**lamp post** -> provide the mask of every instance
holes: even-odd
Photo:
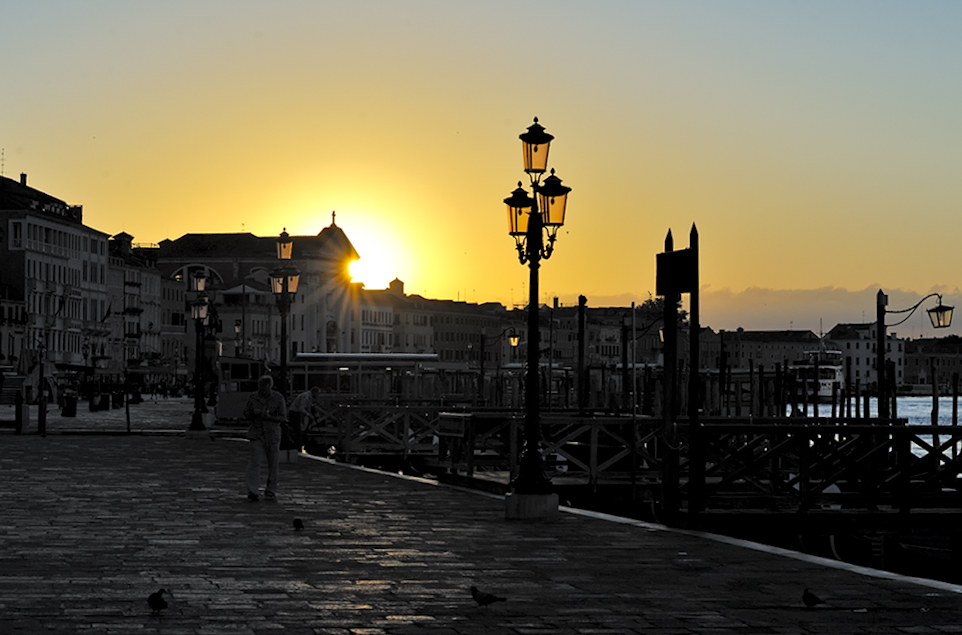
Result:
[[[279,391],[286,397],[289,389],[288,384],[287,369],[288,353],[287,349],[288,319],[292,302],[291,297],[296,293],[299,280],[299,271],[290,264],[285,264],[274,269],[271,274],[272,291],[275,295],[281,319],[280,350],[280,376],[278,384]],[[277,241],[277,255],[279,260],[289,262],[291,258],[293,241],[284,228]]]
[[[45,363],[46,351],[46,328],[42,334],[43,339],[40,343],[38,354],[39,363],[38,374],[39,395],[38,398],[38,434],[44,438],[46,435],[46,405],[47,407],[46,394]]]
[[[195,333],[194,409],[188,431],[193,432],[205,431],[206,427],[203,421],[203,414],[208,412],[204,399],[203,362],[204,349],[203,344],[203,338],[204,324],[208,314],[209,304],[207,295],[205,291],[206,281],[206,274],[198,269],[191,278],[191,290],[196,293],[195,299],[190,302],[191,316],[194,321]]]
[[[480,335],[479,366],[479,378],[478,393],[479,405],[484,406],[485,404],[485,393],[484,389],[485,383],[485,345],[486,329],[482,327]]]
[[[88,360],[90,352],[90,343],[89,338],[85,336],[82,341],[81,347],[81,351],[83,358],[84,365],[83,376],[83,387],[84,391],[89,390],[88,364]]]
[[[243,341],[241,334],[242,323],[241,320],[235,320],[234,327],[235,336],[234,340],[235,350],[235,357],[243,357],[242,347]]]
[[[509,198],[504,199],[508,211],[509,235],[515,238],[520,263],[529,265],[528,336],[527,349],[527,373],[525,391],[524,445],[517,475],[512,484],[513,491],[519,494],[546,494],[551,492],[551,483],[545,472],[540,450],[541,440],[539,390],[539,323],[538,306],[540,261],[550,258],[558,229],[563,225],[567,195],[570,191],[551,170],[551,175],[541,182],[541,177],[547,169],[548,152],[553,136],[546,133],[536,117],[533,124],[521,136],[525,169],[535,196],[530,198],[520,182]]]
[[[877,293],[877,334],[876,357],[877,395],[878,404],[877,413],[879,419],[889,419],[890,413],[887,391],[885,352],[886,340],[886,332],[885,315],[907,313],[906,317],[891,326],[898,326],[909,319],[926,299],[938,297],[938,305],[926,311],[929,315],[933,328],[946,328],[950,326],[954,306],[942,305],[942,294],[933,293],[926,296],[913,306],[907,309],[894,311],[887,310],[888,296],[880,289]]]

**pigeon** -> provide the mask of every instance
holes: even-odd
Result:
[[[293,521],[293,526],[295,530],[299,531],[304,529],[304,525],[303,521],[299,518],[295,518]]]
[[[163,587],[156,592],[150,594],[147,599],[147,602],[154,615],[159,615],[161,610],[168,608],[167,602],[163,599],[163,595],[167,592]]]
[[[811,608],[816,606],[820,604],[824,604],[825,601],[814,594],[810,592],[810,590],[806,588],[803,593],[802,600],[806,607]]]
[[[499,601],[507,601],[506,598],[497,596],[493,594],[481,591],[477,587],[473,586],[469,588],[472,596],[479,607],[483,607]]]

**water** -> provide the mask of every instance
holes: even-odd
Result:
[[[962,573],[954,563],[953,541],[950,536],[936,532],[917,535],[908,534],[895,536],[887,548],[883,563],[862,551],[872,551],[865,548],[866,537],[858,535],[837,535],[831,537],[831,550],[830,557],[868,566],[880,566],[891,571],[957,583],[962,582]],[[898,397],[896,414],[900,418],[907,418],[909,426],[932,426],[933,400],[931,396]],[[948,435],[953,429],[953,401],[951,397],[939,398],[937,426],[945,427],[945,435],[939,438],[942,461],[949,464],[955,456],[962,455],[962,442],[957,442],[954,448]],[[913,440],[910,450],[918,457],[929,455],[931,450]],[[877,400],[873,398],[869,404],[870,416],[877,416]],[[918,435],[921,441],[932,446],[933,435]],[[831,413],[830,407],[820,406],[820,416],[827,416]],[[958,416],[962,419],[962,411]]]
[[[917,425],[928,426],[932,424],[932,412],[933,400],[931,396],[914,396],[910,397],[898,397],[897,404],[897,417],[908,419],[908,426]],[[951,428],[953,420],[953,405],[951,397],[940,397],[937,425]],[[877,416],[877,399],[871,398],[869,402],[869,416],[873,417]],[[927,453],[926,449],[913,442],[911,451],[917,456],[922,456]],[[819,408],[819,415],[824,417],[830,415],[832,406],[821,404]],[[926,443],[932,443],[932,435],[919,435]],[[951,445],[943,448],[943,452],[947,455],[952,453]],[[962,424],[962,403],[959,403],[959,419]],[[955,449],[957,454],[962,452],[962,442]],[[943,437],[940,442],[944,444],[949,440]],[[861,405],[864,409],[864,399]]]
[[[907,418],[910,425],[932,425],[931,417],[933,402],[932,397],[919,396],[917,397],[899,397],[897,401],[897,415],[901,418]],[[939,397],[939,408],[937,425],[944,426],[951,426],[953,417],[953,405],[951,397]],[[871,399],[870,407],[873,416],[875,416],[877,404],[875,399]],[[958,405],[962,410],[962,402]],[[962,411],[958,416],[962,419]]]
[[[932,425],[931,416],[933,401],[931,396],[912,396],[910,397],[898,397],[897,404],[897,417],[902,418],[907,418],[909,425]],[[952,397],[939,397],[939,413],[937,425],[952,426]],[[831,413],[831,404],[819,404],[819,417],[828,417]],[[877,417],[877,399],[873,397],[869,402],[869,417]],[[959,399],[959,419],[962,424],[962,399]],[[864,417],[864,398],[860,402]],[[808,414],[812,415],[812,406],[810,405]],[[852,411],[854,416],[854,403]]]

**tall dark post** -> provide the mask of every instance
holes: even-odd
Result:
[[[585,362],[585,344],[586,322],[586,308],[587,298],[582,295],[579,296],[578,317],[578,405],[579,411],[584,411],[587,406],[587,374]]]
[[[719,330],[719,359],[718,363],[719,373],[719,411],[722,416],[728,416],[727,407],[727,395],[725,378],[727,373],[727,360],[725,344],[725,329]]]
[[[244,358],[248,355],[247,349],[246,328],[247,323],[246,314],[247,303],[246,276],[242,277],[242,290],[241,313],[241,321],[240,338],[241,352],[236,356]]]
[[[283,276],[281,295],[280,293],[277,300],[281,321],[280,344],[280,376],[278,384],[279,391],[286,399],[288,394],[288,353],[287,349],[288,343],[288,321],[290,309],[290,299],[288,283],[288,274]]]
[[[678,313],[681,293],[691,294],[690,339],[690,355],[688,377],[688,399],[687,403],[689,440],[689,512],[698,512],[702,505],[704,464],[699,417],[701,398],[699,371],[700,364],[699,341],[698,252],[698,234],[694,223],[690,234],[691,246],[688,250],[674,251],[671,231],[666,235],[665,252],[657,255],[656,293],[664,298],[664,420],[663,503],[665,514],[672,514],[680,509],[678,490],[680,478],[678,445],[676,424],[680,409],[678,383]]]
[[[44,330],[42,335],[44,340],[41,344],[39,352],[39,360],[38,377],[39,385],[38,408],[38,434],[44,438],[46,435],[46,403],[45,374],[46,330]]]
[[[479,405],[483,407],[485,404],[485,393],[484,389],[485,381],[485,348],[486,330],[482,327],[480,338],[480,345],[479,376],[478,395],[479,401]]]
[[[677,367],[677,331],[679,295],[673,288],[669,288],[664,295],[664,340],[663,385],[664,401],[662,410],[664,447],[662,451],[664,456],[662,480],[663,490],[663,506],[665,514],[673,514],[679,510],[678,491],[679,481],[678,466],[677,439],[674,428],[677,415],[676,393]],[[665,253],[673,252],[673,237],[669,229],[665,241]]]
[[[535,201],[528,223],[526,239],[526,252],[529,269],[529,285],[527,370],[525,388],[525,411],[524,446],[520,460],[518,476],[514,484],[515,490],[521,494],[545,494],[551,492],[551,484],[545,472],[540,454],[540,446],[542,438],[540,424],[539,356],[540,348],[540,326],[538,301],[539,289],[539,272],[543,241],[542,220]]]
[[[195,336],[194,403],[194,409],[188,431],[202,431],[206,430],[203,420],[202,414],[208,412],[204,397],[204,380],[203,357],[204,353],[203,344],[203,318],[198,318],[194,320],[195,328]]]
[[[554,310],[558,308],[557,298],[554,298],[553,308],[549,309],[549,327],[548,350],[548,364],[546,376],[546,383],[547,393],[546,406],[549,413],[552,409],[553,397],[553,378],[554,344]]]
[[[880,420],[889,419],[889,409],[886,394],[885,350],[886,334],[885,318],[887,301],[887,297],[880,288],[877,294],[877,330],[876,373],[877,395],[877,415]]]
[[[689,316],[690,334],[689,386],[688,395],[690,483],[690,491],[689,512],[701,512],[704,480],[705,476],[704,450],[699,418],[701,395],[699,371],[700,367],[699,276],[699,242],[697,229],[693,222],[690,234],[689,251],[692,259],[689,284],[690,309]]]
[[[622,401],[621,408],[622,412],[626,411],[629,406],[629,390],[630,384],[629,359],[628,351],[629,343],[629,332],[630,326],[626,317],[622,322],[621,339],[622,387]]]
[[[520,263],[529,267],[528,338],[525,408],[524,443],[516,475],[511,484],[511,491],[506,498],[506,515],[507,519],[534,518],[546,519],[557,517],[557,495],[551,492],[551,483],[545,471],[541,455],[540,400],[540,362],[539,271],[541,261],[550,258],[558,230],[564,224],[567,196],[571,188],[564,186],[552,169],[550,174],[542,183],[541,178],[548,170],[547,166],[549,145],[554,136],[547,134],[536,118],[527,131],[521,135],[525,171],[529,177],[535,198],[530,198],[520,182],[509,198],[504,199],[508,213],[509,235],[515,239]]]
[[[191,290],[196,293],[196,297],[189,303],[195,327],[195,370],[194,374],[195,390],[195,402],[190,424],[188,428],[188,436],[199,438],[203,435],[191,434],[193,432],[201,432],[206,430],[203,420],[203,414],[208,412],[204,399],[203,342],[204,323],[210,309],[209,299],[205,291],[206,285],[206,271],[198,269],[190,276],[191,284]]]
[[[288,374],[288,325],[291,306],[291,296],[296,293],[300,274],[295,267],[289,264],[293,253],[293,241],[285,229],[280,235],[276,242],[278,260],[285,264],[274,269],[271,274],[272,291],[275,295],[281,320],[280,347],[280,376],[278,384],[279,391],[286,398],[290,388]]]

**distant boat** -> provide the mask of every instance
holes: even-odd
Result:
[[[789,364],[788,370],[796,379],[800,397],[802,390],[807,390],[807,396],[810,401],[816,394],[819,402],[830,402],[834,393],[839,394],[844,385],[844,376],[843,353],[838,350],[818,350],[806,352],[805,357]],[[817,380],[817,391],[814,385]]]
[[[920,384],[903,384],[897,388],[897,392],[898,396],[932,396],[932,387],[931,383],[924,383]],[[951,396],[951,387],[947,384],[940,384],[938,389],[940,396]]]

